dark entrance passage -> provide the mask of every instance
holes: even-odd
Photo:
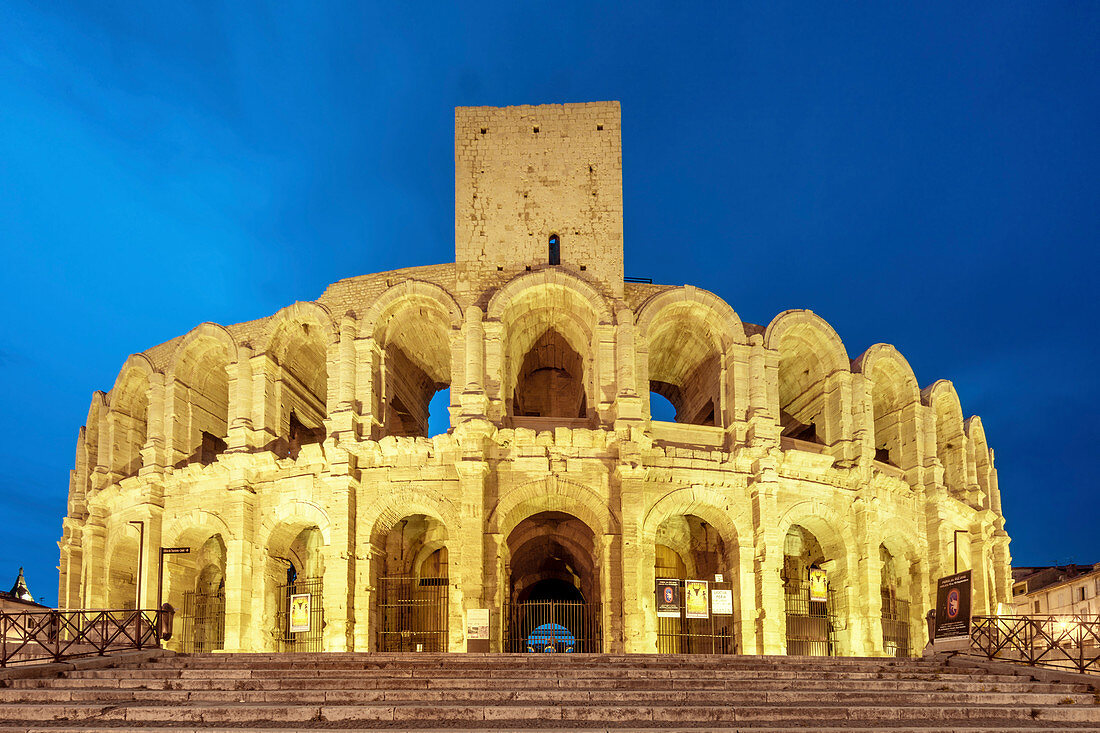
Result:
[[[517,653],[592,653],[602,651],[602,643],[594,536],[590,528],[574,516],[559,512],[542,512],[522,521],[510,534],[508,540],[509,559],[506,566],[509,582],[509,597],[503,612],[504,624],[503,651]]]

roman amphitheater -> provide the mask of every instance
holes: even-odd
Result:
[[[975,613],[991,613],[1010,599],[1010,559],[993,458],[979,417],[965,418],[952,382],[938,380],[923,389],[903,355],[883,342],[852,358],[830,323],[808,310],[788,310],[764,325],[743,322],[729,304],[706,290],[624,279],[620,112],[618,103],[458,109],[455,118],[455,262],[355,277],[334,283],[315,301],[295,303],[262,320],[226,326],[209,323],[127,359],[109,393],[96,392],[78,439],[60,548],[61,608],[154,608],[161,598],[177,609],[171,646],[182,650],[294,651],[299,650],[516,651],[699,652],[758,654],[903,655],[921,652],[935,580],[958,568],[973,570]],[[448,411],[449,429],[429,431],[429,406]]]

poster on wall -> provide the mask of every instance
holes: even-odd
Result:
[[[716,588],[711,591],[711,610],[713,615],[733,615],[733,594],[731,589],[718,589]]]
[[[971,569],[960,573],[940,578],[937,587],[937,601],[934,637],[936,641],[959,638],[968,638],[970,634],[971,592]]]
[[[311,594],[296,594],[290,596],[290,632],[306,632],[310,631],[311,612]]]
[[[828,596],[827,574],[825,570],[817,568],[811,568],[809,572],[809,600],[812,602],[827,602]]]
[[[690,619],[695,618],[705,619],[709,617],[709,604],[708,581],[702,580],[684,580],[685,592],[685,617]]]
[[[657,618],[680,618],[680,581],[675,579],[657,579],[656,585]]]

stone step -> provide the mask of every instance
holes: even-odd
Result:
[[[923,722],[986,721],[1034,721],[1100,724],[1100,706],[1072,704],[1036,706],[1014,705],[932,706],[825,704],[682,705],[542,705],[519,703],[508,705],[459,705],[389,704],[305,705],[268,703],[140,705],[67,704],[0,704],[0,721],[79,721],[145,723],[279,724],[395,722],[416,726],[458,723],[525,721],[599,722],[614,727],[652,723],[680,724],[689,719],[695,727],[704,727],[706,723],[767,722],[830,721]]]
[[[194,703],[238,703],[352,704],[386,702],[407,702],[473,704],[495,704],[518,701],[560,705],[607,704],[666,704],[684,702],[684,690],[509,690],[505,689],[433,690],[372,690],[350,689],[326,690],[135,690],[85,689],[52,689],[48,698],[51,703],[82,702],[163,704]],[[841,702],[859,704],[888,702],[900,705],[990,705],[1011,704],[1021,705],[1094,704],[1094,698],[1091,693],[1040,692],[986,692],[938,691],[907,692],[891,691],[885,700],[882,691],[820,690],[791,691],[754,689],[741,691],[692,691],[691,703],[739,705],[766,703],[824,703]],[[33,689],[0,689],[0,703],[42,703],[42,691]]]
[[[620,727],[603,726],[594,728],[580,725],[567,727],[524,727],[513,725],[491,728],[496,733],[635,733],[697,733],[702,730],[712,733],[743,733],[747,730],[767,731],[771,733],[851,733],[855,731],[888,731],[892,733],[1000,733],[1095,733],[1096,726],[1083,727],[1067,723],[1045,723],[1033,721],[1023,724],[967,719],[944,724],[915,727],[901,723],[885,727],[882,722],[851,720],[840,726],[796,724],[790,727],[764,721],[744,721],[733,727],[715,726],[712,722],[695,727],[680,723],[670,727],[654,724],[641,728],[628,726]],[[7,726],[0,722],[0,733],[134,733],[135,727],[124,723],[119,725],[103,724],[70,726],[65,724],[42,726]],[[139,729],[144,733],[286,733],[287,728],[244,726],[221,727],[207,724],[192,726],[184,724],[165,727],[142,725]],[[415,728],[416,733],[447,733],[457,730],[487,730],[481,725],[472,721],[469,725],[456,724],[445,728]],[[340,726],[341,733],[377,733],[378,727],[363,728]],[[387,727],[390,731],[415,729]]]
[[[178,668],[170,669],[151,666],[135,668],[112,668],[71,672],[71,678],[100,679],[114,678],[149,679],[231,679],[265,678],[304,679],[372,679],[425,678],[440,679],[453,678],[489,680],[539,678],[547,676],[552,670],[525,668],[472,670],[443,669],[413,669],[373,670],[367,669],[297,670],[257,670],[247,667],[203,669]],[[1020,678],[1013,674],[976,673],[969,675],[947,675],[937,672],[907,673],[903,671],[857,672],[816,672],[811,675],[805,672],[782,670],[731,670],[721,669],[641,670],[633,669],[564,668],[552,671],[555,677],[581,679],[764,679],[789,680],[797,679],[834,680],[906,679],[936,681],[950,676],[991,683],[1007,682]]]
[[[449,678],[377,678],[369,679],[279,678],[259,676],[239,679],[113,678],[57,678],[12,680],[11,687],[21,689],[93,689],[214,690],[218,689],[253,690],[337,690],[352,688],[368,690],[416,690],[420,689],[453,690],[496,688],[534,690],[551,689],[612,690],[634,689],[643,690],[788,690],[937,691],[1026,693],[1055,692],[1088,692],[1088,686],[1081,684],[1057,684],[1036,682],[1021,676],[997,683],[950,680],[893,680],[825,681],[809,679],[767,680],[739,679],[702,679],[680,680],[667,679],[559,678],[551,677],[516,679],[498,678],[490,686],[483,679]]]

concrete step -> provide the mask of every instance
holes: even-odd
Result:
[[[771,733],[851,733],[855,731],[888,731],[892,733],[956,733],[961,730],[970,733],[1095,733],[1096,726],[1079,726],[1069,723],[1047,723],[1036,721],[1018,724],[1001,721],[982,721],[977,719],[916,727],[902,723],[886,726],[879,722],[846,721],[838,726],[824,725],[778,725],[764,721],[744,721],[733,727],[717,726],[712,723],[694,727],[682,723],[671,726],[652,724],[645,727],[589,727],[580,724],[568,727],[549,726],[528,727],[512,724],[491,728],[496,733],[617,733],[697,733],[702,730],[712,733],[743,733],[747,730],[767,731]],[[0,722],[0,733],[133,733],[136,728],[125,723],[114,725],[108,723],[71,726],[63,723],[45,726],[34,725],[7,726]],[[240,726],[225,727],[206,724],[192,725],[183,724],[167,727],[143,725],[138,729],[146,733],[286,733],[287,728]],[[472,723],[466,726],[456,724],[445,728],[434,727],[413,729],[387,726],[385,730],[414,730],[418,733],[446,733],[457,730],[486,730],[483,724]],[[340,726],[342,733],[372,733],[380,729],[378,725],[367,728]]]
[[[396,722],[416,726],[494,721],[575,721],[594,722],[617,727],[650,723],[680,724],[689,719],[696,728],[708,723],[813,721],[816,725],[826,721],[927,722],[950,722],[970,720],[1020,722],[1037,721],[1100,724],[1100,706],[1075,704],[1027,706],[1013,704],[967,706],[808,704],[706,705],[702,704],[638,705],[541,705],[518,702],[510,705],[390,704],[305,705],[278,703],[127,705],[79,704],[0,704],[0,720],[11,721],[117,722],[167,724],[180,723],[250,724],[265,723],[275,724]]]

